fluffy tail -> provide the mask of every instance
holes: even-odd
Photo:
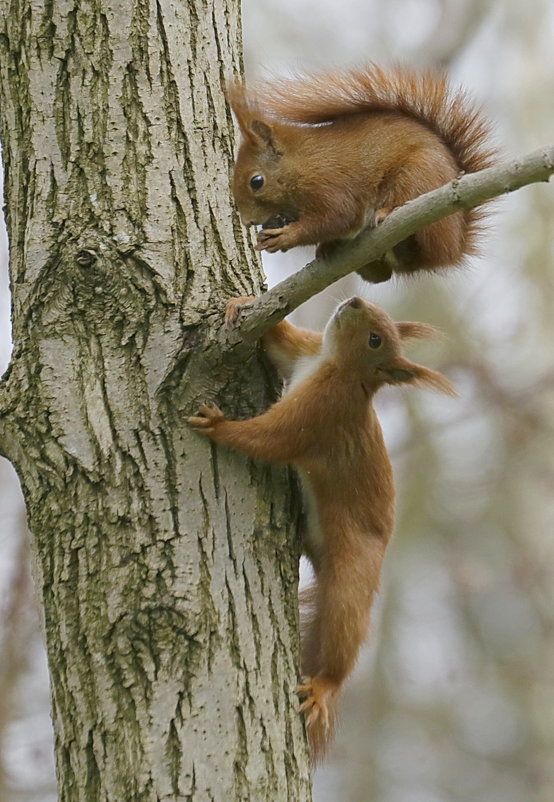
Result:
[[[446,76],[441,73],[417,72],[399,65],[386,71],[371,63],[363,68],[311,74],[301,78],[260,82],[246,92],[247,102],[286,122],[305,124],[321,124],[347,115],[378,112],[396,112],[415,119],[433,131],[448,147],[463,172],[475,172],[491,165],[495,151],[489,144],[491,131],[489,124],[463,91],[453,91],[448,85]]]

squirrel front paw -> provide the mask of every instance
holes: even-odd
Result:
[[[300,706],[300,712],[306,714],[306,723],[309,728],[311,726],[321,719],[325,729],[329,729],[331,723],[330,718],[329,705],[333,697],[337,690],[336,684],[330,680],[320,676],[314,677],[302,677],[302,683],[297,686],[296,692],[302,702]]]
[[[186,422],[192,427],[201,433],[208,435],[212,433],[218,424],[226,420],[223,412],[215,405],[201,405],[197,416],[186,417]]]
[[[297,244],[294,229],[290,224],[282,228],[263,229],[258,232],[257,239],[256,250],[262,251],[265,250],[271,253],[279,251],[286,251],[293,247]]]

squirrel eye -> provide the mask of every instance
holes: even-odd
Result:
[[[377,349],[381,346],[382,342],[382,340],[381,336],[375,333],[370,333],[369,340],[369,347],[373,349]]]
[[[256,190],[260,189],[263,185],[265,180],[263,175],[258,174],[253,176],[250,180],[250,185],[252,189]]]

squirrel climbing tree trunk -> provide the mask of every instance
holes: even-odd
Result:
[[[217,336],[227,297],[260,293],[261,273],[230,200],[229,177],[233,154],[233,125],[223,97],[224,78],[240,71],[239,0],[195,0],[47,2],[0,0],[0,115],[10,253],[14,350],[10,368],[0,383],[0,451],[16,465],[23,488],[34,545],[36,577],[43,606],[50,674],[60,802],[195,800],[256,802],[311,799],[305,740],[294,691],[298,677],[296,591],[298,550],[294,534],[294,505],[287,473],[255,464],[234,453],[217,450],[183,423],[201,400],[216,400],[234,415],[248,417],[267,406],[272,390],[257,358],[222,359]]]

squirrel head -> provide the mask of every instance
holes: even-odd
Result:
[[[344,370],[351,371],[360,377],[365,389],[371,394],[384,384],[416,384],[451,395],[456,395],[453,385],[442,374],[406,359],[402,353],[403,341],[433,336],[438,332],[430,326],[416,322],[395,322],[379,307],[355,295],[338,306],[324,330],[322,352],[329,360],[337,363]]]
[[[227,87],[227,96],[238,123],[242,137],[234,170],[232,189],[242,222],[248,226],[262,224],[275,215],[283,216],[292,221],[298,219],[299,211],[293,200],[298,193],[295,167],[287,156],[286,140],[291,127],[273,120],[261,111],[253,101],[247,97],[245,87],[241,84],[233,84]]]

